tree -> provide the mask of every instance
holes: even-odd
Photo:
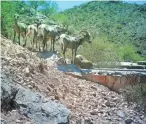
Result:
[[[11,35],[7,35],[12,33],[12,30],[10,30],[14,27],[12,27],[14,23],[13,16],[14,18],[14,14],[18,11],[16,11],[17,6],[16,2],[4,1],[2,1],[1,4],[2,9],[1,13],[2,17],[1,22],[2,31],[2,35],[6,36],[7,37],[11,37]]]
[[[49,17],[55,14],[56,14],[56,13],[58,9],[58,7],[56,3],[57,2],[47,1],[44,5],[39,7],[39,11],[46,16]]]
[[[23,17],[22,19],[22,20],[20,18],[20,22],[21,21],[25,21],[25,23],[29,22],[28,24],[32,22],[33,22],[34,18],[35,20],[35,15],[38,11],[42,13],[43,14],[44,14],[49,17],[49,16],[54,14],[57,10],[57,6],[56,2],[46,1],[2,1],[1,4],[2,11],[1,13],[2,17],[1,19],[2,35],[6,36],[4,37],[9,37],[9,38],[13,37],[13,32],[14,18],[14,14],[19,14]],[[26,17],[27,15],[27,19],[25,18],[24,17]]]
[[[44,6],[46,3],[46,1],[27,1],[26,3],[29,7],[30,8],[34,8],[32,9],[39,10],[37,9],[41,6]]]
[[[61,13],[56,13],[58,14],[55,14],[52,18],[60,23],[64,24],[62,25],[67,25],[68,27],[69,20],[67,16],[65,14]]]

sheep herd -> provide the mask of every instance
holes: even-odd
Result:
[[[61,25],[54,25],[42,24],[38,19],[34,24],[28,25],[27,25],[18,21],[19,15],[16,14],[14,17],[15,24],[14,25],[14,37],[13,42],[15,42],[15,37],[17,32],[18,35],[19,43],[20,46],[20,36],[22,36],[24,41],[25,41],[23,45],[25,48],[26,44],[26,43],[29,37],[31,37],[34,39],[31,41],[32,49],[39,49],[40,52],[41,50],[41,44],[44,51],[46,49],[47,51],[47,43],[48,41],[51,42],[51,46],[50,50],[55,51],[55,50],[54,46],[56,41],[60,44],[64,59],[65,61],[65,57],[66,49],[68,48],[72,50],[72,62],[74,65],[77,49],[82,43],[86,41],[90,43],[91,43],[91,37],[89,32],[84,30],[80,32],[80,33],[75,36],[68,35],[68,31],[67,28]]]

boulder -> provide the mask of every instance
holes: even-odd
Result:
[[[93,66],[92,62],[88,60],[81,55],[77,55],[75,59],[75,65],[76,65],[81,68],[86,69],[91,69]]]
[[[11,110],[12,106],[12,101],[14,101],[16,93],[17,93],[17,88],[15,88],[12,84],[12,80],[5,75],[6,74],[1,73],[1,83],[0,81],[1,85],[0,83],[1,87],[1,107],[2,111],[6,111],[6,112],[10,110]]]
[[[47,99],[42,95],[39,93],[30,91],[29,89],[26,89],[19,85],[14,85],[12,81],[9,77],[2,73],[1,76],[1,95],[2,93],[1,101],[2,105],[1,106],[3,110],[17,109],[19,112],[19,113],[28,117],[33,120],[34,120],[35,124],[68,124],[69,122],[69,117],[70,111],[62,104],[56,101],[52,101],[51,99]]]
[[[17,106],[18,106],[20,113],[26,115],[30,118],[34,120],[35,120],[35,124],[61,124],[59,123],[67,124],[68,122],[69,111],[65,106],[61,104],[51,100],[45,101],[45,99],[41,94],[32,92],[29,90],[21,87],[16,95],[15,100]]]

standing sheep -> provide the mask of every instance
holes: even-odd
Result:
[[[37,47],[37,24],[31,24],[33,25],[29,25],[27,28],[27,30],[25,42],[27,38],[31,36],[32,36],[33,40],[32,42],[31,40],[32,49],[34,49],[34,44],[36,44],[36,49]],[[25,44],[26,46],[26,41]],[[40,47],[39,48],[40,50]]]
[[[13,44],[15,41],[15,37],[17,32],[18,34],[19,46],[20,44],[20,34],[23,38],[24,39],[26,35],[26,33],[27,25],[23,23],[18,22],[19,15],[15,14],[14,19],[15,22],[14,27],[14,33]],[[25,40],[25,42],[26,42],[26,41]],[[24,45],[25,45],[25,44],[24,43]]]
[[[90,37],[91,37],[89,32],[85,31],[81,31],[78,35],[74,37],[72,36],[70,36],[66,34],[61,34],[59,40],[60,46],[61,44],[61,48],[63,52],[64,61],[65,59],[65,53],[67,48],[71,49],[72,51],[72,62],[74,65],[75,61],[75,60],[77,49],[81,44],[84,44],[82,43],[86,41],[90,43],[91,43],[91,41]]]
[[[43,38],[43,51],[46,46],[47,48],[47,40],[50,39],[51,39],[51,50],[55,51],[53,50],[55,50],[54,47],[55,42],[55,38],[61,34],[62,33],[66,32],[68,30],[64,27],[63,27],[56,25],[51,25],[41,24],[38,28],[38,34],[39,38],[41,35]]]

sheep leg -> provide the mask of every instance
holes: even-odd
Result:
[[[73,54],[74,56],[73,52],[73,48],[72,50],[72,56],[71,65],[73,62]]]
[[[14,31],[14,33],[13,44],[15,41],[16,31]]]
[[[44,48],[46,51],[47,47],[46,48],[47,45],[47,41],[46,39]]]
[[[53,38],[53,51],[55,51],[54,44],[55,46],[55,38]]]
[[[76,57],[77,47],[74,51],[74,55],[73,64],[75,64],[75,59]]]
[[[37,37],[36,42],[37,44],[38,42],[39,51],[41,51],[40,46],[40,40],[39,42]]]
[[[41,47],[42,45],[40,39],[39,41],[39,51],[41,51]]]
[[[44,50],[47,50],[47,40],[45,40],[44,45]]]
[[[52,38],[51,40],[51,44],[50,51],[52,51]]]
[[[33,45],[32,49],[34,50],[35,38],[34,36],[33,38],[33,42],[32,47]]]
[[[65,47],[63,50],[63,51],[64,63],[66,63],[65,55],[66,49]]]
[[[63,45],[61,43],[61,49],[63,52]]]
[[[46,39],[44,37],[43,42],[43,51],[44,51]]]
[[[36,44],[36,49],[38,49],[37,42],[36,38],[35,40]]]
[[[40,45],[40,41],[39,44],[39,51],[41,51]]]
[[[23,35],[23,40],[25,43],[24,42],[23,47],[27,46],[26,45],[27,37]]]
[[[46,51],[48,47],[48,39],[46,42]]]
[[[47,34],[44,34],[43,37],[43,51],[44,51],[46,39]]]
[[[20,32],[18,37],[19,43],[20,46]]]

